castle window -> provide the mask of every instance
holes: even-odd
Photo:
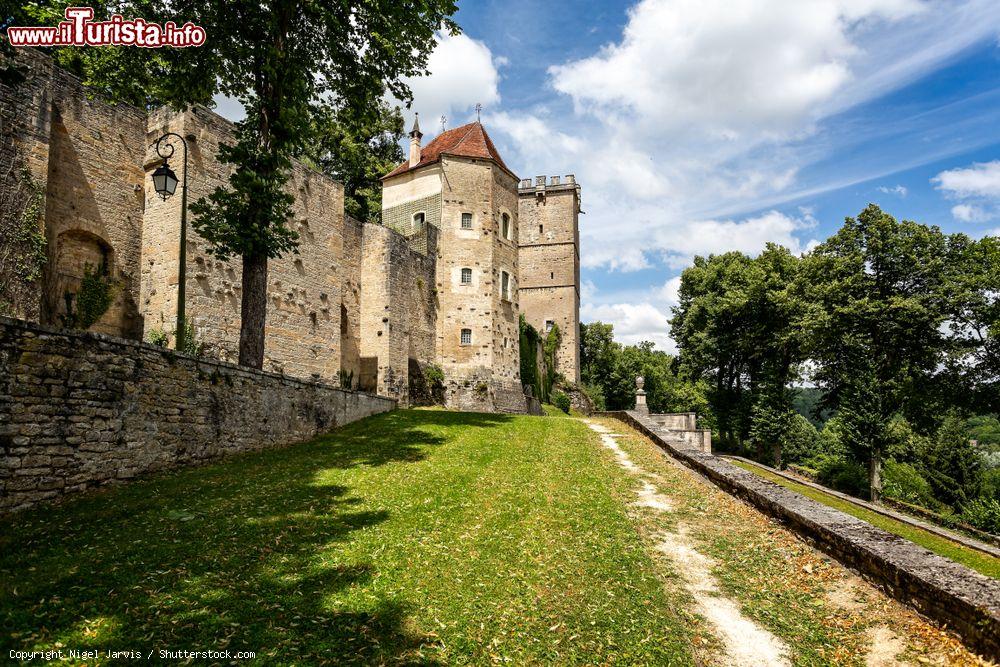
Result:
[[[540,224],[539,227],[539,233],[540,235],[543,234],[543,225]]]
[[[461,284],[471,284],[472,280],[472,268],[461,268]]]
[[[414,232],[420,232],[424,229],[425,215],[422,211],[413,215],[412,222],[412,228]]]
[[[472,345],[472,330],[467,328],[462,328],[460,335],[460,345]]]
[[[504,300],[510,300],[510,274],[505,271],[501,271],[501,295]]]
[[[550,272],[550,279],[554,279],[554,272]]]
[[[511,233],[510,216],[506,213],[502,213],[501,218],[501,232],[502,238],[510,240],[511,238]]]
[[[551,332],[552,329],[554,325],[554,321],[552,320],[545,320],[545,331],[546,333]]]
[[[472,229],[473,223],[473,218],[472,213],[462,213],[461,218],[461,229]]]

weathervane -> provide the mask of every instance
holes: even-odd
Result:
[[[441,131],[444,132],[446,128],[446,123],[447,119],[445,115],[441,115],[440,120],[441,127]]]
[[[477,114],[477,122],[480,122],[480,114],[482,109],[482,105],[478,102],[475,106],[475,110]]]

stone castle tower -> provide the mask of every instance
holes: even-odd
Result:
[[[580,188],[573,175],[567,175],[564,182],[559,176],[537,176],[534,183],[529,179],[521,181],[519,191],[520,251],[520,304],[528,323],[544,334],[557,326],[561,336],[556,358],[556,370],[572,383],[580,383],[579,335],[580,266],[579,241]]]
[[[579,187],[571,177],[522,182],[509,170],[483,126],[477,121],[442,133],[424,147],[416,122],[411,133],[409,159],[383,178],[383,223],[357,221],[344,213],[344,185],[301,162],[293,163],[287,188],[296,197],[289,225],[299,234],[298,252],[269,262],[264,371],[396,397],[403,406],[426,399],[428,368],[438,365],[444,377],[445,404],[455,409],[518,412],[539,408],[524,395],[520,377],[519,315],[543,332],[550,321],[563,333],[556,370],[571,381],[578,379],[579,252],[578,241]],[[83,295],[86,276],[98,273],[113,297],[110,305],[88,329],[124,338],[149,340],[155,332],[170,333],[177,315],[180,277],[186,279],[186,318],[205,357],[236,361],[240,326],[241,266],[239,260],[220,261],[189,222],[183,266],[180,260],[180,195],[163,200],[152,190],[151,175],[163,160],[150,145],[167,131],[183,137],[190,151],[186,171],[179,151],[170,164],[187,178],[190,202],[227,183],[232,167],[218,161],[219,144],[233,140],[234,124],[205,108],[148,110],[89,98],[83,84],[43,54],[30,50],[18,54],[27,78],[17,87],[0,86],[0,163],[11,167],[0,172],[0,194],[25,191],[24,206],[35,192],[40,198],[39,230],[46,240],[41,279],[22,283],[12,274],[0,286],[0,307],[18,318],[59,326],[71,319]]]
[[[505,164],[479,121],[443,132],[425,147],[420,145],[422,136],[416,119],[411,133],[409,160],[383,178],[383,224],[415,239],[415,246],[423,245],[428,227],[436,228],[437,245],[426,250],[437,257],[435,287],[437,292],[436,357],[445,375],[447,405],[465,409],[489,407],[502,410],[524,400],[519,371],[518,209],[517,178]]]

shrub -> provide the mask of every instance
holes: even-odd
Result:
[[[905,502],[933,509],[938,509],[941,503],[935,499],[931,485],[914,466],[907,463],[898,463],[893,460],[887,460],[883,469],[883,493],[887,496]]]
[[[342,389],[351,390],[354,388],[354,370],[346,371],[343,369],[339,369],[338,372],[339,385]]]
[[[205,345],[197,340],[197,336],[191,319],[185,318],[183,325],[184,327],[184,341],[182,349],[177,350],[186,355],[194,357],[204,357]]]
[[[565,413],[569,413],[571,405],[570,398],[564,393],[560,391],[557,391],[552,394],[552,401],[553,405]]]
[[[147,341],[151,344],[158,347],[164,348],[168,346],[170,337],[168,333],[162,329],[157,327],[150,330],[147,334]]]
[[[591,401],[595,410],[600,411],[604,411],[606,408],[605,398],[601,387],[596,385],[588,385],[584,384],[580,386],[583,392]]]
[[[422,369],[424,380],[432,401],[437,404],[444,404],[444,383],[445,377],[442,368],[435,364],[427,364]]]
[[[820,483],[836,490],[859,497],[867,497],[869,492],[868,475],[864,467],[857,463],[837,458],[822,458],[819,463],[817,478]]]
[[[966,504],[960,516],[963,521],[976,528],[1000,536],[1000,501],[994,498],[981,497]]]

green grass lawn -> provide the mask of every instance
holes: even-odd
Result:
[[[180,471],[16,516],[0,524],[0,648],[5,656],[10,649],[251,649],[266,664],[419,663],[568,663],[691,664],[691,633],[682,596],[665,588],[627,512],[633,483],[601,449],[592,433],[577,420],[416,410],[389,413],[290,448],[240,456],[215,465]]]
[[[758,467],[741,461],[731,460],[730,462],[775,483],[797,492],[807,497],[863,520],[877,527],[905,538],[933,552],[962,564],[990,577],[1000,578],[1000,560],[990,555],[967,547],[927,531],[871,511],[805,485],[796,483]]]

